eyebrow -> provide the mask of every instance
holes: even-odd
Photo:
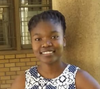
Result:
[[[39,36],[40,34],[39,33],[35,33],[34,35],[33,33],[33,38],[35,36]],[[52,31],[51,34],[55,33],[59,33],[56,31]]]
[[[32,37],[40,35],[39,33],[36,33],[32,35],[34,36]]]
[[[57,31],[53,31],[50,33],[60,33]]]

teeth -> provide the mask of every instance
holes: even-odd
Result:
[[[42,52],[42,54],[49,54],[54,53],[52,51],[48,51],[46,52]]]

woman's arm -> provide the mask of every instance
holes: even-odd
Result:
[[[25,74],[22,74],[18,76],[12,85],[11,89],[25,89]]]
[[[85,71],[81,70],[79,70],[76,75],[76,85],[77,89],[100,89],[100,86],[98,82],[89,74]]]

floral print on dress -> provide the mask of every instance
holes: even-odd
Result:
[[[25,89],[76,89],[75,82],[75,78],[76,74],[79,69],[80,68],[73,65],[68,64],[68,66],[66,67],[62,73],[63,74],[61,74],[57,77],[53,79],[47,79],[43,77],[39,74],[37,70],[37,66],[34,66],[27,70],[25,72],[26,79],[25,84]]]

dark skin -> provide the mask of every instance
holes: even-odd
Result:
[[[51,22],[44,22],[42,21],[38,23],[36,27],[32,29],[30,33],[31,33],[32,46],[34,53],[39,60],[40,62],[40,64],[37,68],[39,73],[44,77],[50,79],[55,78],[61,74],[67,66],[68,65],[64,63],[60,60],[62,60],[62,56],[64,48],[65,44],[66,46],[66,42],[63,32],[62,27],[60,23],[54,24]],[[79,70],[76,75],[76,88],[79,89],[100,89],[100,86],[94,78],[86,72],[82,70]],[[24,89],[25,87],[25,75],[24,73],[20,75],[19,75],[13,84],[11,89]],[[52,53],[48,53],[44,54],[42,53],[49,51],[47,50],[52,51]]]
[[[64,70],[67,65],[65,65],[65,64],[61,62],[61,56],[63,52],[63,45],[65,44],[65,40],[63,36],[63,32],[63,31],[59,29],[62,29],[61,25],[56,24],[53,26],[50,25],[54,25],[53,24],[49,25],[51,24],[49,22],[45,22],[48,24],[46,26],[44,22],[39,22],[41,23],[36,26],[38,27],[33,28],[35,29],[31,31],[32,44],[33,42],[32,46],[34,53],[36,56],[40,61],[41,62],[39,66],[38,65],[38,70],[40,74],[47,78],[52,78],[56,77],[57,76]],[[55,51],[50,55],[44,55],[40,53],[42,52],[47,51],[50,50]],[[57,27],[55,26],[57,25]],[[41,31],[40,29],[41,27]],[[60,35],[61,33],[62,35]],[[49,76],[50,74],[50,77]]]

